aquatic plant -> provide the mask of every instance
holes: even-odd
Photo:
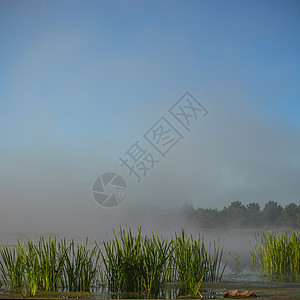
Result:
[[[211,282],[215,282],[221,280],[226,266],[226,262],[221,269],[222,256],[223,254],[223,247],[220,248],[219,239],[217,244],[215,241],[206,245],[203,237],[199,236],[194,239],[191,235],[186,236],[183,227],[180,235],[175,234],[174,243],[174,250],[172,262],[173,267],[173,278],[179,287],[180,294],[188,294],[194,296],[201,295],[199,290],[202,283],[202,281]]]
[[[96,244],[92,249],[88,249],[87,240],[85,245],[81,244],[76,247],[74,240],[68,245],[64,239],[57,243],[56,237],[49,236],[48,241],[41,237],[36,245],[32,241],[28,240],[26,244],[18,240],[18,246],[3,245],[0,251],[1,258],[0,263],[0,269],[3,281],[6,287],[16,288],[23,287],[23,296],[34,296],[38,290],[49,291],[56,291],[60,288],[70,291],[88,291],[96,279],[99,265],[100,249]]]
[[[22,293],[24,297],[28,297],[35,296],[35,295],[37,291],[39,281],[41,277],[41,267],[40,269],[37,253],[35,247],[31,241],[28,241],[27,247],[24,247],[24,251],[22,253],[22,262],[24,266],[23,280],[24,288],[23,286],[23,291]]]
[[[288,233],[277,234],[270,232],[271,233],[261,235],[261,238],[258,234],[255,239],[255,245],[253,249],[250,245],[250,248],[253,266],[259,266],[263,270],[270,273],[275,273],[279,274],[286,273],[300,273],[300,233],[297,234],[296,232]]]
[[[7,287],[16,288],[21,287],[22,283],[22,280],[24,272],[23,256],[24,250],[24,245],[22,241],[18,239],[17,246],[13,245],[7,245],[3,244],[0,250],[0,269],[3,282]]]
[[[156,231],[155,235],[154,232],[151,237],[145,237],[143,245],[143,250],[141,258],[141,272],[142,284],[144,288],[144,293],[150,295],[153,290],[157,291],[162,288],[169,279],[170,273],[170,269],[169,271],[167,262],[171,259],[171,255],[173,250],[173,242],[168,242],[168,239],[165,237],[159,237]]]
[[[117,233],[113,230],[113,235],[114,239],[107,239],[104,243],[104,252],[101,253],[105,269],[106,278],[109,290],[115,292],[140,292],[148,295],[163,288],[167,282],[174,282],[178,287],[180,294],[188,294],[194,296],[200,296],[200,288],[202,281],[216,281],[221,280],[226,264],[221,268],[223,248],[219,248],[219,241],[212,244],[206,245],[204,239],[199,236],[194,241],[191,235],[186,236],[183,228],[180,236],[176,234],[169,240],[165,237],[161,237],[156,233],[142,238],[140,227],[134,235],[130,228],[122,229]]]
[[[28,241],[28,247],[33,248],[38,263],[37,266],[37,271],[40,277],[38,284],[39,289],[47,291],[56,291],[60,284],[63,271],[65,256],[69,248],[63,240],[58,243],[57,244],[56,237],[49,236],[49,240],[45,240],[42,236],[39,240],[37,245],[33,245],[31,241]]]
[[[186,238],[184,230],[183,228],[180,236],[175,233],[174,244],[175,244],[174,249],[173,260],[174,268],[173,270],[174,274],[174,278],[178,286],[179,290],[179,294],[183,295],[188,294],[195,296],[198,294],[201,295],[199,291],[203,278],[207,270],[206,270],[204,262],[201,251],[201,241],[197,238],[194,242],[193,239],[189,234]]]
[[[120,228],[119,232],[113,231],[113,238],[104,241],[102,249],[96,244],[90,247],[87,242],[76,245],[74,241],[68,242],[64,239],[57,242],[56,237],[40,238],[36,244],[29,240],[25,244],[19,239],[16,246],[3,245],[0,251],[0,270],[3,282],[7,289],[21,288],[24,298],[36,295],[37,291],[66,291],[73,292],[90,291],[92,287],[96,287],[100,285],[106,285],[109,292],[131,292],[142,293],[148,297],[161,294],[167,282],[177,285],[180,295],[189,295],[195,297],[201,296],[200,289],[203,280],[212,282],[221,280],[226,264],[221,268],[223,248],[216,242],[206,244],[203,237],[198,236],[195,240],[191,235],[186,236],[183,228],[180,234],[170,238],[159,236],[157,232],[148,236],[142,237],[140,226],[134,234],[128,226],[124,229]]]
[[[161,288],[165,280],[163,279],[166,263],[169,256],[170,246],[166,239],[161,239],[157,234],[148,239],[148,237],[142,238],[141,233],[141,227],[139,227],[135,235],[133,234],[130,228],[120,229],[119,233],[113,231],[114,239],[112,240],[108,239],[104,243],[104,250],[106,251],[101,253],[105,269],[106,278],[108,283],[109,290],[112,291],[141,292],[149,295],[152,290]]]
[[[68,291],[89,291],[94,281],[96,280],[97,276],[100,254],[101,251],[97,244],[91,249],[88,249],[88,240],[86,240],[86,244],[75,245],[73,240],[68,247],[63,246],[62,249],[66,249],[64,257],[62,264],[63,267],[61,283],[62,281],[63,288],[67,287]]]

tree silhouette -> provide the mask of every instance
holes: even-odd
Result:
[[[284,208],[275,201],[268,201],[262,210],[260,209],[260,205],[255,202],[250,203],[245,206],[239,201],[232,201],[229,206],[225,207],[220,211],[216,209],[210,209],[199,208],[195,209],[191,204],[185,203],[183,209],[188,221],[203,228],[235,227],[248,228],[270,226],[268,227],[277,226],[287,226],[296,228],[300,228],[300,205],[298,206],[294,203],[287,204]]]
[[[286,226],[295,227],[297,226],[298,217],[300,214],[300,206],[298,206],[294,203],[289,203],[291,204],[286,205],[282,213],[282,221]]]
[[[260,206],[258,203],[254,203],[254,202],[246,205],[246,213],[247,223],[249,226],[250,227],[259,227],[261,224],[261,215]]]
[[[262,213],[265,223],[270,226],[275,225],[280,225],[280,217],[283,210],[282,206],[277,204],[277,202],[273,201],[268,201],[265,205],[263,210]]]

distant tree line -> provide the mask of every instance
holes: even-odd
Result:
[[[216,228],[220,227],[235,228],[250,228],[273,227],[285,227],[300,228],[300,205],[296,205],[295,203],[291,203],[283,207],[274,201],[269,201],[265,204],[263,210],[258,203],[251,203],[244,205],[239,201],[233,201],[229,206],[225,207],[221,210],[214,209],[194,208],[191,204],[185,203],[184,208],[184,213],[186,217],[196,225],[200,226],[203,228]]]

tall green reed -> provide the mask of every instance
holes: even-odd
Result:
[[[223,248],[220,248],[219,241],[212,244],[206,245],[203,238],[199,237],[194,240],[189,234],[186,238],[183,228],[180,236],[176,234],[169,240],[165,237],[161,237],[156,233],[143,238],[141,235],[141,226],[134,235],[130,228],[120,229],[119,233],[113,232],[113,239],[107,239],[104,243],[104,252],[101,253],[105,271],[106,280],[108,283],[108,290],[116,292],[139,292],[149,295],[154,293],[163,288],[167,282],[175,282],[178,286],[181,294],[188,294],[196,296],[200,296],[200,288],[202,281],[216,281],[221,280],[226,264],[221,268]]]
[[[38,271],[40,274],[40,279],[38,283],[39,289],[47,291],[56,291],[62,282],[62,275],[64,271],[63,267],[64,267],[65,256],[70,246],[66,244],[65,240],[61,240],[60,242],[57,242],[56,237],[49,236],[49,240],[45,240],[42,236],[39,240],[37,245],[33,245],[38,262]],[[29,240],[28,246],[32,244]]]
[[[188,294],[195,297],[201,296],[200,289],[202,281],[216,281],[221,280],[226,264],[221,268],[223,249],[218,242],[206,244],[203,237],[198,236],[195,240],[190,234],[186,236],[183,228],[180,234],[170,238],[159,236],[157,232],[153,233],[149,236],[142,237],[140,226],[134,234],[128,226],[124,229],[120,228],[119,232],[113,231],[113,238],[104,241],[102,251],[96,243],[93,247],[88,247],[88,242],[76,245],[74,241],[68,242],[64,239],[58,242],[54,236],[44,240],[42,236],[35,245],[30,239],[26,244],[19,240],[16,247],[5,245],[0,250],[0,270],[2,274],[2,279],[7,288],[23,287],[23,296],[34,296],[38,290],[45,291],[89,291],[97,284],[107,284],[108,291],[115,292],[132,292],[143,293],[148,297],[157,295],[161,293],[166,283],[170,282],[177,285],[181,294]]]
[[[183,227],[180,235],[175,234],[174,243],[174,251],[172,259],[173,271],[173,278],[177,282],[179,290],[179,294],[182,295],[190,294],[195,296],[199,293],[201,295],[199,291],[202,281],[206,271],[204,264],[204,262],[201,257],[201,252],[199,252],[199,244],[200,240],[198,238],[194,241],[191,235],[186,236]]]
[[[183,227],[180,235],[176,234],[173,239],[174,245],[173,257],[171,262],[173,273],[173,280],[179,284],[179,294],[188,294],[194,296],[200,295],[200,288],[203,281],[208,282],[213,282],[220,281],[223,275],[227,262],[222,266],[223,247],[220,246],[220,241],[206,244],[204,238],[199,235],[199,236],[194,239],[191,235],[186,235]]]
[[[6,287],[16,288],[23,287],[23,294],[25,297],[30,296],[34,296],[38,290],[49,291],[56,291],[60,289],[71,291],[89,291],[91,287],[97,279],[98,273],[100,254],[100,249],[96,244],[92,249],[88,249],[87,240],[85,244],[75,245],[74,241],[68,244],[64,239],[57,243],[56,237],[49,236],[48,241],[41,237],[36,245],[31,241],[24,243],[18,240],[18,246],[14,246],[4,245],[0,250],[0,269],[3,281]]]
[[[167,238],[160,237],[157,233],[153,233],[151,237],[142,238],[141,233],[141,226],[134,235],[130,228],[120,229],[119,233],[113,232],[114,240],[107,239],[104,243],[104,248],[105,252],[101,253],[105,269],[106,278],[108,283],[109,290],[114,291],[139,292],[149,295],[155,291],[158,292],[166,282],[170,272],[167,267],[170,256],[172,252],[172,243],[168,242]]]
[[[163,287],[165,283],[169,280],[170,276],[170,271],[168,268],[168,262],[171,258],[172,253],[173,249],[173,243],[168,241],[167,237],[160,237],[157,233],[153,233],[151,237],[145,237],[143,247],[142,255],[140,256],[141,264],[140,263],[141,268],[140,272],[144,291],[147,295],[150,295],[152,291],[157,291]]]
[[[142,251],[142,245],[141,228],[139,228],[136,235],[133,235],[130,228],[127,230],[120,228],[120,232],[118,234],[113,230],[114,240],[107,239],[103,244],[105,253],[101,253],[105,269],[105,273],[108,284],[109,290],[114,291],[141,291],[140,272],[139,274]]]
[[[227,264],[226,261],[222,266],[223,250],[223,246],[220,245],[220,240],[211,242],[207,244],[205,242],[204,237],[199,236],[194,239],[191,235],[186,236],[183,227],[180,235],[175,234],[174,243],[175,244],[172,264],[175,266],[175,279],[177,274],[179,282],[185,282],[189,278],[198,281],[202,278],[206,282],[215,282],[221,280]]]
[[[205,267],[207,271],[204,277],[204,281],[207,282],[216,282],[221,281],[222,278],[226,267],[227,265],[227,260],[223,265],[223,244],[221,247],[220,243],[220,239],[219,237],[217,241],[209,242],[208,245],[205,245],[203,237],[202,239],[201,252],[205,262]]]
[[[22,261],[24,266],[23,281],[23,285],[24,285],[22,293],[24,297],[28,297],[35,296],[35,295],[37,291],[39,282],[41,275],[39,263],[38,258],[35,247],[31,241],[28,241],[27,247],[26,247],[22,253]]]
[[[0,250],[0,269],[3,282],[5,286],[13,288],[17,288],[21,287],[22,283],[22,279],[24,275],[24,271],[23,254],[25,250],[24,247],[24,243],[18,239],[17,246],[13,245],[7,245],[3,244]]]
[[[271,275],[273,274],[292,273],[300,273],[300,233],[297,234],[296,232],[288,233],[276,234],[271,232],[267,234],[264,233],[262,236],[257,235],[255,238],[255,245],[253,249],[250,244],[250,250],[252,259],[252,263],[253,267],[259,267],[262,271],[266,272]]]
[[[62,282],[63,288],[67,288],[68,291],[90,291],[91,286],[92,286],[97,278],[98,272],[100,255],[101,251],[97,244],[91,249],[88,249],[88,240],[86,240],[86,244],[75,245],[73,240],[68,247],[68,251],[65,252],[64,259],[62,263],[63,268],[62,275]]]

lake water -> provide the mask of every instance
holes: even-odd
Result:
[[[202,230],[188,229],[187,232],[196,235],[201,234],[208,243],[219,239],[224,248],[223,258],[228,261],[223,277],[221,282],[213,283],[203,283],[201,287],[201,292],[205,299],[215,299],[222,298],[225,290],[237,289],[242,291],[251,290],[255,292],[259,299],[300,299],[300,274],[275,274],[269,275],[259,270],[253,270],[251,267],[251,255],[249,249],[250,243],[253,247],[255,243],[255,236],[264,231],[258,230],[232,230],[228,231]],[[146,295],[134,293],[110,293],[105,286],[98,285],[88,293],[76,292],[37,292],[36,298],[46,298],[107,299],[140,299],[147,298]],[[164,290],[150,296],[153,298],[167,299],[176,298],[188,298],[190,296],[182,297],[178,294],[178,290],[174,284],[167,284]],[[23,298],[20,292],[12,292],[6,289],[2,286],[0,290],[0,298]]]

